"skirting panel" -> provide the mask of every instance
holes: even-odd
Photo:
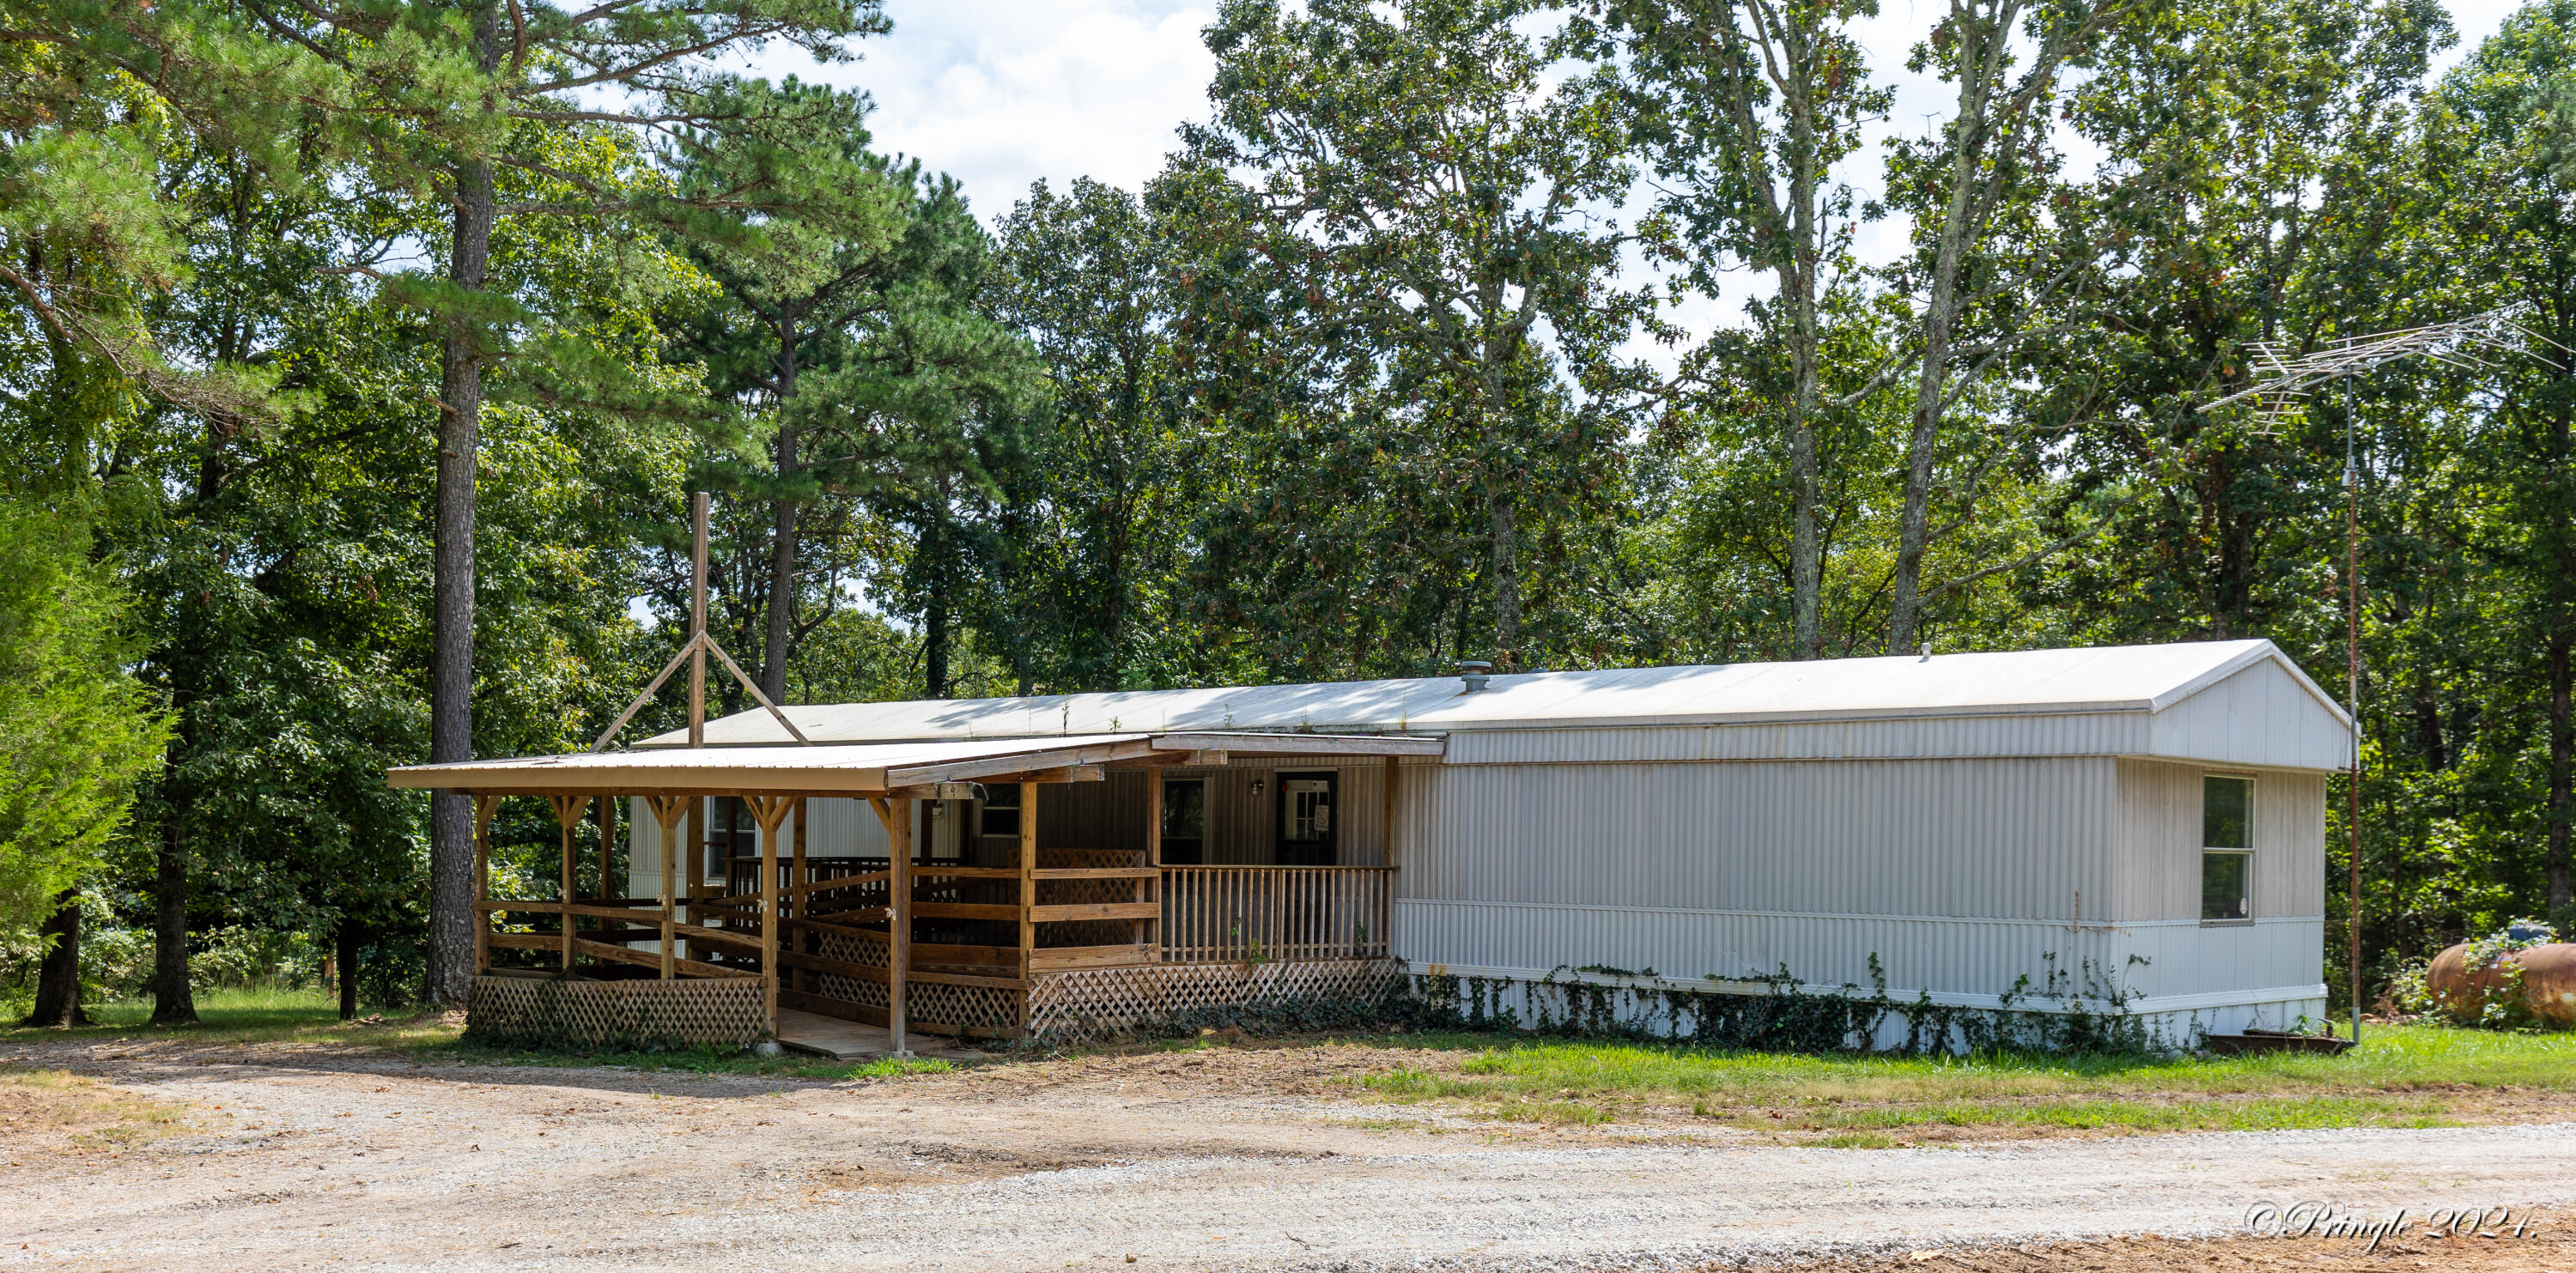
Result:
[[[469,986],[466,1037],[474,1041],[577,1048],[653,1048],[680,1045],[750,1047],[768,1036],[761,980],[752,977],[657,980],[567,981],[550,978],[475,976]]]
[[[1392,960],[1337,960],[1312,962],[1157,964],[1045,974],[1032,980],[1028,1027],[1034,1035],[1074,1042],[1115,1035],[1188,1010],[1222,1006],[1248,1006],[1302,999],[1369,999],[1384,994],[1399,973]]]

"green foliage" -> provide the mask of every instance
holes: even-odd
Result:
[[[167,729],[158,701],[125,670],[133,645],[126,598],[108,570],[89,561],[91,539],[88,521],[18,501],[0,500],[0,933],[34,928],[53,910],[53,897],[93,870],[130,809],[135,782],[157,763]]]

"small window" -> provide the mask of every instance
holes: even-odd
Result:
[[[2202,847],[2209,849],[2251,849],[2251,809],[2253,781],[2248,778],[2211,775],[2204,778],[2203,830]]]
[[[984,786],[985,795],[979,810],[979,835],[990,838],[1016,838],[1020,835],[1021,788],[1017,783]]]
[[[1169,865],[1198,865],[1204,863],[1206,814],[1206,781],[1194,780],[1165,780],[1160,835],[1162,862]]]
[[[2250,778],[2210,775],[2203,778],[2202,891],[2201,919],[2206,923],[2250,920],[2251,839],[2253,782]]]

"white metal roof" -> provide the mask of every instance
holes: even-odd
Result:
[[[1497,675],[1482,692],[1467,693],[1457,677],[999,698],[794,706],[784,709],[817,742],[1022,739],[1137,731],[1272,731],[1420,733],[1507,729],[1720,724],[2075,713],[2157,713],[2228,677],[2267,662],[2277,664],[2339,723],[2347,720],[2339,707],[2268,640],[2234,641]],[[712,746],[753,746],[787,742],[787,735],[765,711],[752,710],[709,722],[705,737]],[[648,749],[681,746],[686,736],[676,730],[639,743]]]
[[[1200,753],[1277,751],[1278,735],[1197,731],[1157,735],[1139,732],[964,741],[758,745],[533,756],[399,767],[388,771],[388,784],[399,789],[443,789],[501,794],[602,790],[635,792],[770,789],[816,794],[868,795],[908,787]],[[1443,746],[1437,738],[1341,736],[1296,739],[1296,752],[1356,755],[1439,755]]]

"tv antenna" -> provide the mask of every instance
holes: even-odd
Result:
[[[2352,1038],[2358,1044],[2362,1020],[2360,795],[2362,742],[2358,644],[2361,589],[2357,564],[2358,522],[2357,410],[2351,379],[2390,363],[2420,356],[2466,370],[2496,370],[2498,365],[2478,355],[2525,355],[2555,369],[2558,365],[2532,348],[2534,343],[2573,353],[2532,328],[2530,304],[2519,302],[2452,321],[2345,338],[2302,353],[2287,341],[2249,342],[2255,380],[2250,386],[2200,406],[2202,412],[2250,398],[2262,409],[2267,422],[2296,400],[2325,385],[2342,381],[2345,399],[2346,451],[2343,481],[2347,498],[2347,534],[2344,590],[2347,614],[2347,704],[2350,727],[2348,784],[2348,973]]]
[[[690,668],[688,683],[688,744],[692,748],[704,747],[706,656],[712,653],[754,699],[800,744],[812,746],[812,742],[711,637],[706,629],[708,494],[692,491],[692,530],[690,636],[673,657],[588,750],[600,753],[685,662]]]

